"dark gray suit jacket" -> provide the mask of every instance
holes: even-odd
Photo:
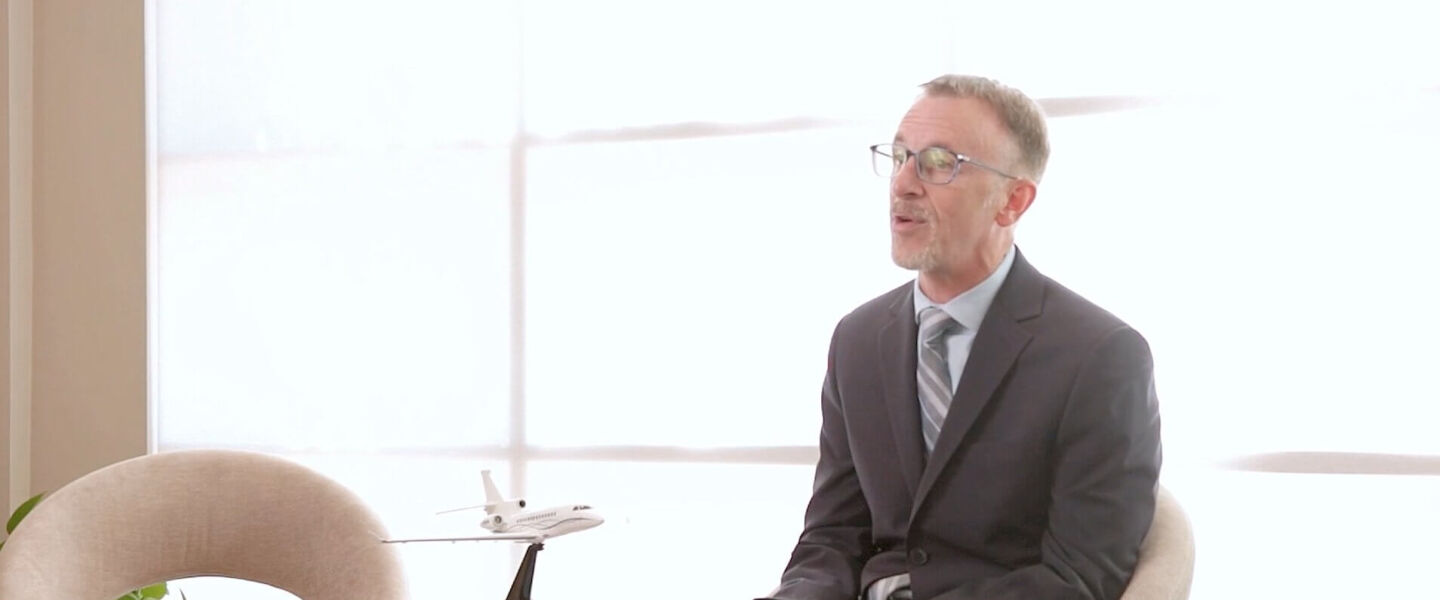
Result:
[[[910,283],[866,303],[841,320],[834,333],[822,395],[820,458],[803,532],[773,597],[788,600],[852,600],[878,578],[909,571],[916,600],[985,600],[1118,599],[1136,563],[1138,548],[1151,522],[1161,457],[1159,420],[1149,347],[1140,335],[1120,320],[1037,272],[1017,251],[1015,262],[980,327],[932,456],[923,449],[915,378],[917,330]]]

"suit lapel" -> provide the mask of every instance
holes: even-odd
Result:
[[[917,514],[927,495],[962,443],[981,413],[993,399],[998,388],[1031,338],[1031,334],[1018,323],[1038,315],[1043,301],[1043,279],[1016,250],[1017,254],[1010,272],[982,322],[933,451],[922,473],[912,508],[912,519]],[[912,383],[912,405],[914,400]]]
[[[879,329],[877,350],[880,357],[884,399],[898,454],[898,463],[908,489],[914,491],[920,479],[924,461],[924,445],[921,433],[917,386],[915,374],[917,357],[917,328],[914,318],[913,288],[892,304],[886,320]]]

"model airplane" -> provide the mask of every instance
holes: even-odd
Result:
[[[595,527],[603,523],[604,519],[588,505],[566,505],[537,510],[526,510],[527,504],[524,499],[505,499],[494,483],[489,470],[484,470],[482,474],[486,493],[486,504],[444,511],[440,514],[485,508],[487,518],[480,523],[481,527],[495,533],[487,535],[384,540],[388,543],[481,541],[501,541],[506,540],[537,543],[556,537]]]
[[[489,470],[482,471],[486,496],[486,504],[443,511],[447,513],[484,508],[488,516],[479,525],[494,533],[486,535],[393,539],[381,540],[385,543],[504,541],[526,542],[530,543],[506,600],[529,600],[537,555],[545,540],[598,526],[605,520],[588,505],[566,505],[537,510],[525,510],[527,505],[524,499],[505,499],[494,483]]]

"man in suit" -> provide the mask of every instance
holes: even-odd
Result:
[[[1035,102],[1014,89],[977,76],[943,76],[931,82],[901,120],[892,143],[873,146],[878,174],[890,177],[892,254],[897,265],[918,271],[917,278],[857,308],[839,322],[832,339],[823,390],[820,458],[803,531],[773,598],[788,600],[971,600],[1114,599],[1120,596],[1137,562],[1138,548],[1152,520],[1161,457],[1159,423],[1150,350],[1142,337],[1119,319],[1037,272],[1014,245],[1014,227],[1032,204],[1049,154],[1043,114]]]

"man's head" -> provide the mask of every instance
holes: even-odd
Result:
[[[1013,227],[1032,203],[1049,155],[1044,115],[1038,105],[1019,91],[981,77],[945,75],[923,85],[923,92],[902,119],[895,135],[894,147],[886,149],[900,166],[891,181],[892,257],[899,266],[920,271],[921,283],[927,294],[952,297],[979,282],[995,268],[1013,242]]]

